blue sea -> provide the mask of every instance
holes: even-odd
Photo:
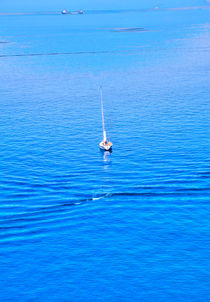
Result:
[[[123,1],[103,1],[99,4],[95,1],[50,1],[31,3],[21,0],[4,2],[0,14],[0,302],[50,301],[77,302],[204,302],[210,301],[210,263],[209,259],[210,241],[209,205],[210,197],[209,117],[210,81],[210,1],[204,1]],[[102,126],[99,87],[103,87],[105,123],[108,136],[113,144],[113,152],[100,152],[99,143],[102,139]],[[61,9],[73,10],[84,9],[84,15],[61,15]]]

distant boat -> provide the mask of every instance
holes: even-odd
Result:
[[[72,11],[68,11],[64,9],[61,13],[64,14],[70,14],[74,15],[79,14],[83,14],[84,12],[84,10]]]
[[[102,118],[103,134],[103,139],[100,143],[99,145],[101,150],[107,151],[111,151],[112,149],[112,144],[107,138],[105,128],[104,118],[103,105],[102,89],[100,86],[100,92],[101,104]]]

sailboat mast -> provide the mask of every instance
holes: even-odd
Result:
[[[106,141],[106,135],[105,126],[104,119],[103,104],[103,98],[102,93],[102,89],[100,86],[100,92],[101,104],[102,118],[103,132],[104,141]]]

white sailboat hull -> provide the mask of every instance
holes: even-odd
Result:
[[[107,151],[111,150],[112,148],[112,143],[110,142],[109,141],[106,145],[103,140],[99,145],[100,149]]]

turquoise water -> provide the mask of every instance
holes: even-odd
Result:
[[[64,16],[53,6],[51,15],[36,13],[47,9],[44,4],[31,15],[0,15],[1,28],[0,41],[0,157],[0,266],[0,301],[182,301],[208,301],[210,297],[209,284],[209,176],[209,101],[210,39],[209,8],[171,9],[182,5],[176,1],[174,5],[170,4],[154,9],[155,3],[144,4],[135,11],[134,6],[106,7],[91,6],[84,15]],[[108,134],[114,145],[112,153],[101,153],[97,145],[102,140],[102,131],[99,92],[99,85],[103,85],[105,119]],[[207,1],[187,1],[181,6],[197,6],[208,5]],[[4,12],[12,12],[11,6]]]

